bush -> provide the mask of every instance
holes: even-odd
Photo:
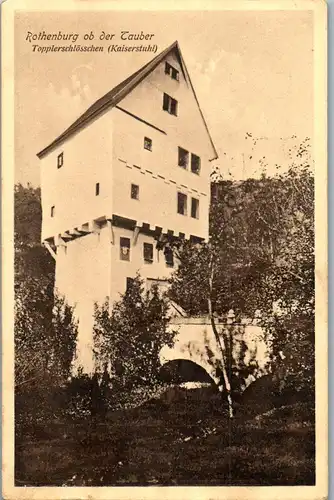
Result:
[[[124,399],[125,394],[138,387],[151,389],[160,385],[159,373],[161,366],[159,354],[164,344],[172,347],[175,332],[169,330],[168,304],[164,297],[160,295],[158,289],[154,288],[149,292],[144,291],[143,283],[139,276],[133,279],[132,286],[113,307],[111,313],[108,301],[100,307],[96,305],[95,312],[94,337],[95,345],[94,351],[97,369],[106,377],[110,375],[109,380],[104,381],[104,390],[108,392],[114,405],[120,400]]]

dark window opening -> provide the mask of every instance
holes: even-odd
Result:
[[[166,246],[164,250],[164,252],[166,264],[169,267],[173,267],[174,265],[174,257],[172,248],[171,248],[168,246]]]
[[[124,261],[129,261],[130,259],[130,240],[129,238],[121,237],[120,240],[120,259]]]
[[[59,154],[57,158],[57,168],[61,168],[63,165],[63,152]]]
[[[153,261],[153,244],[149,243],[144,243],[143,246],[143,253],[144,261],[147,262],[152,263]]]
[[[191,217],[194,218],[198,219],[199,217],[199,200],[195,198],[192,198],[191,201]]]
[[[199,174],[200,170],[200,157],[192,153],[191,156],[191,172],[196,173],[194,174]]]
[[[54,217],[55,213],[55,206],[52,206],[51,209],[51,217]]]
[[[178,81],[179,79],[179,71],[170,64],[167,61],[165,64],[165,73],[171,76],[171,78]]]
[[[164,93],[163,96],[163,110],[167,111],[167,112],[176,116],[177,114],[177,101],[168,95]]]
[[[179,71],[172,67],[172,71],[171,73],[172,79],[179,80]]]
[[[95,194],[97,197],[100,193],[100,183],[96,183],[95,190]]]
[[[186,195],[182,193],[178,192],[177,197],[177,213],[184,215],[188,214],[187,213],[187,195]]]
[[[139,186],[134,184],[131,184],[131,198],[134,199],[139,200]]]
[[[178,165],[183,168],[187,169],[189,160],[189,152],[186,150],[180,147],[178,147]]]
[[[173,99],[171,99],[170,114],[175,115],[176,117],[177,113],[177,101]]]
[[[126,292],[130,292],[132,289],[134,285],[134,278],[128,277],[126,279]]]
[[[144,137],[144,149],[151,151],[152,151],[152,140],[150,138]]]
[[[167,94],[163,94],[163,110],[168,111],[169,107],[169,102],[170,98]]]

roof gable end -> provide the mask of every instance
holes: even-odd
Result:
[[[145,78],[154,70],[171,51],[175,51],[185,78],[189,83],[210,140],[216,159],[218,155],[214,145],[201,109],[181,52],[178,42],[176,41],[168,47],[154,58],[116,86],[110,91],[96,101],[76,120],[61,134],[45,148],[37,154],[39,159],[43,158],[52,150],[100,115],[106,110],[115,106],[123,99]]]

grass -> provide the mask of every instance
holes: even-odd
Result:
[[[232,422],[228,420],[226,410],[219,403],[191,397],[166,402],[160,399],[136,409],[111,412],[104,421],[92,420],[81,420],[65,422],[55,422],[44,427],[43,434],[33,439],[21,439],[16,448],[16,485],[83,486],[139,485],[313,485],[315,480],[314,450],[314,412],[304,403],[291,405],[256,416],[240,414]]]

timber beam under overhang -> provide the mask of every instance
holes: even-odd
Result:
[[[169,228],[151,224],[142,220],[132,219],[113,214],[112,216],[102,216],[91,220],[80,225],[67,229],[61,233],[59,233],[54,237],[45,239],[42,243],[46,246],[45,241],[51,247],[65,246],[72,241],[90,234],[100,234],[102,227],[108,227],[110,232],[110,243],[115,244],[114,228],[118,227],[129,230],[133,232],[133,244],[136,245],[140,233],[153,237],[157,241],[189,240],[198,243],[205,241],[204,238],[185,232],[179,232]]]
[[[42,244],[47,249],[54,260],[56,260],[57,256],[57,255],[54,249],[49,241],[45,240]]]
[[[118,227],[129,230],[133,231],[134,237],[134,244],[136,244],[140,233],[153,237],[157,240],[166,239],[191,239],[192,235],[188,233],[182,232],[178,232],[167,227],[162,227],[157,225],[153,225],[149,223],[142,220],[131,219],[116,215],[113,215],[111,223],[114,227]]]

